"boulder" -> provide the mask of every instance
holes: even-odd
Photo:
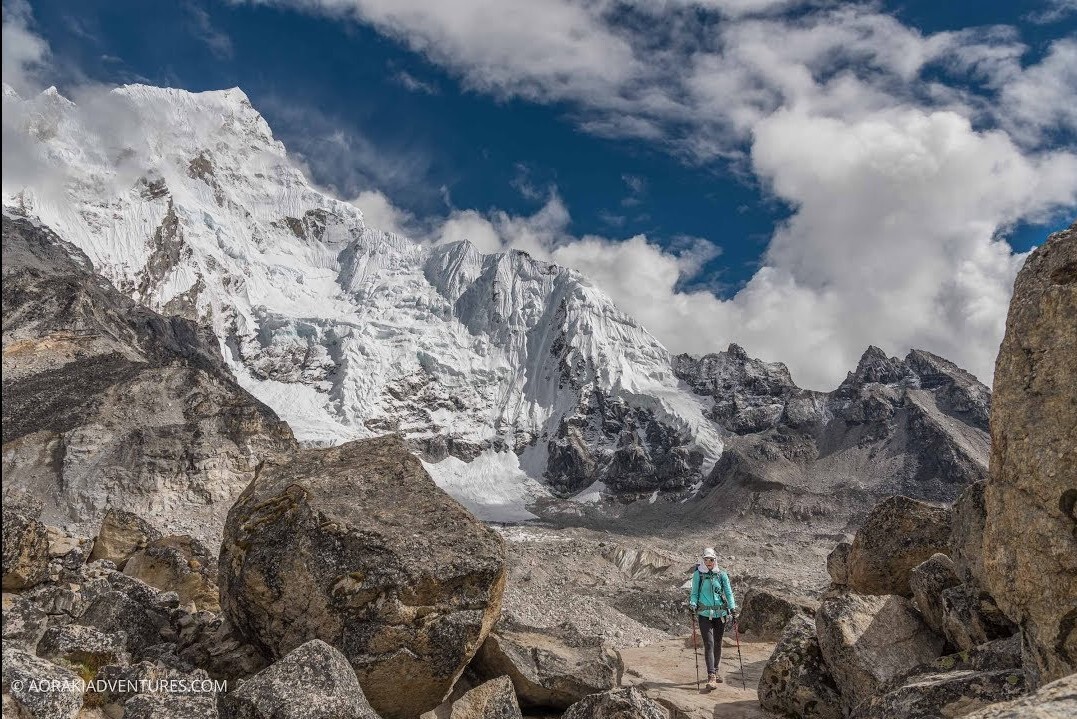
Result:
[[[122,719],[219,719],[216,696],[169,694],[139,694],[128,700],[123,706]]]
[[[2,511],[2,590],[16,590],[32,587],[48,578],[49,550],[47,528],[26,510],[5,504]]]
[[[910,597],[909,577],[912,569],[936,553],[945,551],[950,537],[951,510],[901,496],[894,496],[880,502],[873,508],[856,534],[849,551],[848,564],[848,586],[857,593],[882,595],[893,594]]]
[[[665,708],[647,697],[638,688],[630,687],[589,695],[573,705],[562,715],[562,719],[669,719],[669,714]]]
[[[1066,719],[1077,715],[1077,674],[1072,674],[1044,686],[1034,693],[1012,701],[999,703],[966,715],[966,719]]]
[[[752,588],[746,592],[741,603],[738,622],[742,632],[749,632],[764,640],[773,641],[782,635],[784,629],[791,619],[799,614],[813,616],[818,607],[818,603],[811,600],[787,598],[766,590]]]
[[[986,481],[978,481],[968,485],[953,505],[951,533],[948,545],[948,552],[955,565],[955,570],[962,583],[978,584],[983,574],[983,539],[986,516],[984,501]]]
[[[149,542],[146,547],[133,553],[124,566],[123,574],[137,578],[162,591],[176,591],[183,606],[193,606],[195,610],[220,611],[219,592],[217,585],[217,559],[203,543],[188,535],[171,535]]]
[[[4,697],[4,717],[9,716],[9,703],[15,710],[10,716],[17,717],[30,717],[34,719],[73,719],[78,715],[83,703],[81,678],[73,672],[27,652],[16,649],[4,648],[2,660],[2,681]]]
[[[136,659],[140,657],[142,650],[161,641],[160,631],[164,626],[164,620],[150,611],[123,592],[112,590],[97,596],[76,621],[82,625],[92,627],[105,633],[122,634],[126,637],[126,649]]]
[[[763,669],[758,686],[759,704],[766,710],[788,717],[799,719],[842,719],[841,697],[823,660],[815,633],[814,621],[806,616],[797,614],[788,622],[772,654]]]
[[[522,714],[514,690],[512,682],[506,675],[486,682],[465,692],[455,701],[444,704],[436,709],[423,715],[420,719],[522,719]]]
[[[48,614],[26,596],[4,592],[2,620],[3,624],[3,645],[26,650],[35,654],[37,644],[48,627]]]
[[[38,646],[38,653],[41,657],[77,668],[84,677],[89,679],[95,676],[100,667],[110,664],[126,664],[130,659],[125,648],[126,636],[105,633],[92,627],[73,624],[50,627],[44,634]]]
[[[472,665],[477,675],[484,679],[507,676],[511,679],[521,706],[566,709],[586,696],[618,687],[623,670],[619,655],[599,637],[585,637],[567,626],[551,629],[543,629],[508,624],[498,626],[486,639]]]
[[[222,712],[225,719],[275,719],[282,716],[291,719],[380,719],[369,705],[347,658],[337,650],[320,640],[315,639],[303,644],[283,658],[241,684],[238,688],[223,697]]]
[[[171,616],[171,629],[175,636],[177,656],[185,662],[203,669],[213,678],[232,681],[249,676],[265,668],[268,663],[260,650],[246,641],[231,625],[226,617],[205,612],[191,614],[181,610]]]
[[[103,559],[113,561],[118,569],[123,569],[128,559],[136,552],[146,547],[151,542],[161,538],[162,534],[148,522],[132,512],[116,509],[110,509],[105,514],[90,556],[90,561]]]
[[[943,607],[941,595],[943,591],[960,584],[954,564],[948,556],[941,553],[937,553],[913,569],[909,577],[909,583],[916,606],[926,623],[937,633],[942,633],[943,619]]]
[[[915,677],[898,689],[873,697],[862,703],[852,715],[852,719],[934,719],[938,717],[958,717],[997,702],[1011,699],[1025,693],[1024,677],[1020,671],[1004,670],[988,672],[959,671]]]
[[[849,556],[852,544],[848,542],[840,542],[831,552],[827,558],[827,570],[833,584],[838,587],[843,587],[847,585],[849,580]]]
[[[1000,610],[991,596],[984,592],[967,585],[958,585],[945,590],[940,594],[942,631],[950,644],[960,650],[969,650],[976,646],[996,639],[1010,637],[1017,629]]]
[[[917,666],[933,661],[940,655],[945,642],[925,624],[909,600],[895,595],[867,596],[844,594],[824,600],[814,620],[821,653],[842,695],[845,709],[850,711],[873,695],[887,682]]]
[[[994,640],[963,651],[941,657],[927,667],[913,673],[924,674],[968,670],[977,671],[1020,670],[1022,666],[1022,657],[1020,637],[1015,635],[1007,638]]]
[[[504,546],[501,538],[439,489],[398,436],[391,436],[298,453],[291,462],[265,466],[229,512],[221,553],[220,570],[223,609],[236,630],[274,659],[315,638],[340,649],[349,660],[372,707],[388,719],[412,718],[439,705],[484,639],[498,616],[505,582]]]
[[[1077,228],[1077,224],[1054,235],[1029,255],[1015,282],[1004,337],[996,363],[990,424],[992,443],[989,480],[984,493],[986,516],[983,539],[983,587],[997,600],[1001,609],[1022,628],[1029,648],[1026,666],[1032,688],[1077,671],[1077,440],[1077,289]]]

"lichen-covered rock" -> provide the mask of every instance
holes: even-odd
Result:
[[[512,682],[506,675],[488,681],[463,693],[456,701],[444,704],[436,709],[423,715],[420,719],[522,719],[522,714],[514,690]]]
[[[842,719],[841,697],[820,652],[813,620],[803,615],[796,615],[788,622],[772,654],[763,669],[758,686],[759,704],[766,710],[797,719]]]
[[[93,627],[103,632],[115,634],[123,634],[126,638],[126,649],[136,659],[140,657],[142,650],[161,641],[160,631],[165,625],[164,618],[156,615],[123,592],[112,590],[97,596],[86,608],[82,615],[76,620],[78,624]]]
[[[996,704],[967,715],[965,719],[1069,719],[1077,715],[1077,674],[1072,674],[1045,685],[1034,693],[1015,700]]]
[[[958,585],[945,590],[940,594],[942,631],[950,643],[959,650],[968,650],[990,641],[1011,636],[1015,633],[1016,628],[1000,610],[991,596],[968,585]]]
[[[937,553],[913,569],[908,578],[915,604],[927,624],[938,633],[943,632],[943,607],[941,594],[945,590],[960,584],[954,564],[948,556],[941,553]]]
[[[1077,224],[1052,236],[1029,256],[1016,280],[994,378],[994,398],[990,424],[992,443],[989,480],[985,490],[986,521],[983,540],[983,585],[1007,615],[1021,626],[1030,649],[1026,664],[1033,688],[1077,670],[1077,440],[1077,279]]]
[[[22,649],[34,653],[37,645],[48,626],[48,614],[25,595],[3,592],[2,628],[3,646]]]
[[[952,521],[948,552],[954,563],[955,570],[962,583],[971,584],[979,584],[983,573],[983,542],[986,513],[984,502],[984,494],[987,481],[978,481],[968,485],[954,504],[952,510]]]
[[[347,655],[373,708],[388,719],[412,718],[439,705],[484,639],[499,614],[505,576],[503,541],[434,485],[421,464],[397,436],[347,443],[331,449],[302,451],[289,463],[266,466],[229,512],[220,564],[223,610],[241,634],[276,659],[311,639],[321,639]]]
[[[126,664],[130,659],[125,647],[125,636],[105,633],[92,627],[73,624],[50,627],[44,634],[38,646],[38,654],[44,658],[63,664],[80,667],[88,674],[87,679],[94,675],[99,667],[110,664]]]
[[[133,553],[124,566],[123,573],[137,578],[162,591],[176,591],[183,606],[193,606],[197,610],[220,611],[219,592],[217,585],[217,558],[203,543],[188,535],[171,535],[149,542],[145,548]]]
[[[260,649],[252,645],[234,629],[226,617],[205,612],[191,614],[180,610],[171,616],[171,628],[176,637],[175,649],[178,657],[184,661],[207,671],[210,676],[216,679],[234,680],[247,677],[265,668],[268,664]]]
[[[900,496],[895,496],[882,501],[873,508],[856,534],[848,554],[849,588],[860,594],[895,594],[907,597],[913,595],[908,583],[911,570],[935,554],[946,550],[950,535],[951,513],[950,508],[940,507]]]
[[[216,696],[171,694],[165,694],[139,694],[128,700],[123,706],[123,719],[219,719]]]
[[[827,558],[827,570],[833,584],[838,587],[843,587],[847,585],[849,580],[849,556],[852,544],[848,542],[841,542],[830,553]]]
[[[919,668],[909,674],[926,674],[968,670],[980,672],[1002,670],[1020,670],[1022,666],[1022,657],[1020,637],[1015,635],[1007,638],[994,640],[969,649],[940,657],[928,667]]]
[[[472,664],[473,668],[481,678],[510,677],[521,706],[565,709],[588,695],[605,691],[619,686],[623,668],[619,655],[600,638],[582,636],[569,628],[543,629],[507,624],[497,627],[487,638]]]
[[[15,590],[27,588],[39,583],[47,578],[49,560],[47,528],[27,511],[10,505],[5,501],[2,512],[2,590]]]
[[[669,719],[669,714],[665,708],[647,697],[638,688],[630,687],[589,695],[573,705],[562,715],[562,719]]]
[[[12,715],[18,717],[29,717],[33,719],[74,719],[84,703],[81,678],[71,671],[24,651],[4,648],[2,660],[2,684],[5,697],[4,710],[7,717],[10,702],[19,713]]]
[[[903,686],[887,693],[873,697],[861,704],[853,714],[851,719],[935,719],[939,717],[958,717],[997,702],[1009,700],[1026,692],[1023,675],[1020,671],[1003,670],[986,672],[968,671],[958,671],[914,677]]]
[[[148,546],[150,542],[161,538],[162,534],[150,523],[134,513],[116,509],[110,509],[105,513],[90,556],[90,561],[103,559],[114,562],[119,569],[123,569],[128,559],[136,552]]]
[[[909,600],[895,595],[867,596],[844,594],[824,600],[815,616],[816,632],[821,653],[842,695],[845,709],[849,711],[875,694],[887,682],[917,666],[933,661],[940,655],[945,641],[927,626]]]
[[[348,660],[337,650],[320,640],[311,640],[243,683],[224,697],[222,704],[222,713],[225,719],[275,719],[282,716],[291,719],[379,719],[367,701]]]
[[[812,616],[818,607],[818,603],[812,600],[787,598],[766,590],[752,588],[748,590],[740,603],[739,625],[741,632],[749,632],[758,637],[770,641],[779,638],[792,618],[800,614]]]

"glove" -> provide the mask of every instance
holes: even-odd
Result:
[[[689,607],[692,612],[695,612],[697,609],[697,604],[695,603],[689,603]]]
[[[733,608],[730,612],[731,617],[733,621],[737,621],[739,617],[739,610]]]

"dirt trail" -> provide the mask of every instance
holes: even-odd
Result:
[[[701,693],[697,691],[695,677],[695,661],[690,639],[671,639],[644,647],[623,649],[621,653],[625,666],[624,685],[638,687],[651,697],[671,710],[671,719],[769,719],[776,716],[762,710],[759,705],[756,690],[762,670],[774,647],[774,643],[740,640],[746,688],[742,688],[740,668],[735,647],[731,639],[726,637],[719,672],[724,681],[715,691]],[[701,683],[706,679],[701,657]]]

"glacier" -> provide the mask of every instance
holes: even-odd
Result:
[[[439,484],[482,517],[496,521],[527,519],[527,502],[552,492],[565,497],[590,487],[648,498],[656,491],[678,491],[699,485],[723,451],[723,430],[705,415],[712,401],[676,378],[671,353],[582,274],[515,251],[484,255],[468,242],[431,245],[369,227],[359,209],[312,184],[241,89],[199,93],[129,84],[76,105],[53,89],[27,99],[4,87],[5,141],[36,162],[33,172],[3,172],[4,211],[35,217],[88,254],[96,269],[124,293],[159,312],[186,316],[211,328],[238,383],[279,413],[305,445],[329,445],[390,432],[402,433]]]

